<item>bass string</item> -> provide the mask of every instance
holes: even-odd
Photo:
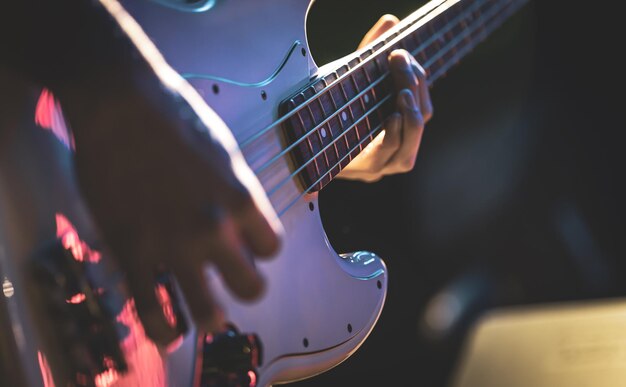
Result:
[[[352,104],[387,78],[391,74],[387,72],[374,81],[341,107],[327,117],[288,146],[272,157],[262,165],[253,171],[258,175],[264,170],[279,160],[312,134],[317,131],[340,113],[344,107]],[[436,63],[439,58],[455,48],[456,44],[462,41],[478,29],[484,26],[484,13],[481,17],[473,21],[468,28],[464,29],[464,33],[458,36],[437,52],[437,54],[423,65],[427,70],[432,64]],[[460,20],[464,19],[465,15],[460,15],[448,24],[449,28],[442,29],[440,34],[436,34],[430,38],[423,44],[414,50],[410,55],[415,56],[420,52],[429,47],[442,37],[447,31],[460,23]],[[490,0],[485,0],[474,4],[469,9],[465,10],[465,14],[470,13],[480,6]],[[307,105],[310,102],[305,102],[297,108],[292,111],[294,115],[303,105]],[[308,100],[311,101],[322,94],[321,93]],[[352,126],[342,132],[342,135],[352,128]],[[325,90],[331,89],[330,86]]]
[[[360,141],[353,147],[336,163],[331,167],[329,167],[327,172],[320,176],[316,181],[311,184],[294,199],[277,213],[279,217],[285,213],[313,188],[331,173],[333,169],[338,166],[370,137],[382,128],[383,122],[373,129]],[[496,14],[517,0],[512,0],[486,16],[483,14],[480,18],[483,22],[487,18],[496,17],[495,20],[484,23],[484,27],[479,36],[481,38],[485,37],[498,27],[500,21],[504,20],[509,14],[515,11],[515,9],[511,9],[507,12],[502,13],[499,20]],[[467,45],[457,52],[449,59],[445,63],[431,78],[433,82],[441,76],[448,70],[462,57],[474,47]],[[304,165],[284,179],[268,192],[268,196],[270,196],[299,173],[306,165],[312,161],[332,144],[328,144],[324,149],[317,153],[317,155],[311,159]],[[333,141],[336,141],[357,125],[359,123],[356,122],[348,128],[339,136]],[[378,105],[361,118],[361,119],[370,114],[375,110],[381,107]],[[385,102],[391,95],[388,95],[384,98]],[[517,4],[521,5],[523,1]],[[491,23],[489,26],[486,23]]]
[[[352,69],[334,81],[318,93],[312,96],[291,111],[284,115],[261,130],[255,133],[245,140],[240,142],[239,146],[242,151],[249,147],[254,141],[273,129],[278,128],[287,120],[314,100],[327,92],[333,87],[345,79],[353,73],[355,69]],[[446,24],[442,30],[432,36],[425,42],[420,45],[414,52],[418,52],[427,48],[433,43],[442,38],[444,34],[454,27],[458,26],[469,14],[486,3],[491,0],[479,0],[451,21]],[[356,99],[356,97],[348,101],[342,107],[353,103]],[[420,20],[417,20],[413,23],[416,23]],[[383,74],[384,78],[387,74]],[[383,50],[382,47],[379,52]]]

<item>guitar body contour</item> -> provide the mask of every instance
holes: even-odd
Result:
[[[267,279],[267,290],[259,302],[245,303],[232,296],[216,275],[212,275],[211,285],[225,309],[227,318],[243,333],[256,333],[262,345],[262,363],[258,370],[258,385],[264,385],[303,379],[329,369],[346,359],[363,343],[378,319],[386,296],[387,274],[382,260],[370,253],[357,253],[340,256],[335,252],[325,236],[318,209],[317,194],[308,194],[301,197],[302,189],[295,180],[291,180],[269,196],[277,212],[288,207],[280,216],[286,232],[282,251],[270,261],[257,262],[257,267]],[[205,12],[190,12],[164,6],[160,3],[147,1],[125,1],[124,5],[162,52],[168,63],[185,76],[227,124],[240,142],[277,120],[279,104],[309,82],[317,70],[306,43],[305,18],[310,4],[308,0],[268,0],[262,1],[219,1]],[[179,350],[170,356],[170,377],[174,385],[186,387],[193,368],[197,345],[193,335],[189,335]],[[284,149],[282,133],[278,130],[259,139],[242,150],[253,171]],[[258,175],[267,192],[292,173],[288,160],[280,159]]]
[[[210,284],[229,321],[239,332],[256,335],[261,358],[254,375],[257,385],[264,386],[307,378],[335,366],[350,356],[366,339],[380,316],[387,290],[387,277],[385,265],[374,253],[361,252],[337,255],[326,238],[319,213],[316,193],[304,194],[296,179],[290,179],[269,197],[279,212],[286,232],[281,251],[271,260],[256,263],[267,281],[266,293],[256,302],[244,302],[234,297],[211,269],[206,269]],[[153,40],[170,64],[181,73],[198,75],[187,78],[231,129],[239,141],[277,120],[279,103],[310,81],[317,68],[309,54],[304,27],[309,1],[219,1],[199,13],[147,1],[126,1],[125,6]],[[76,232],[84,249],[105,244],[97,235],[78,192],[72,172],[70,150],[51,131],[34,124],[37,96],[35,90],[20,124],[23,129],[8,147],[15,150],[3,155],[0,231],[0,279],[10,279],[11,297],[3,297],[0,327],[13,330],[13,337],[1,346],[9,352],[16,352],[20,368],[10,380],[24,380],[28,386],[51,386],[61,380],[76,380],[76,375],[67,374],[63,360],[67,346],[48,322],[51,313],[32,273],[32,261],[45,255],[50,243],[62,241],[60,215]],[[124,308],[133,323],[119,338],[129,366],[126,375],[101,373],[95,385],[165,385],[187,387],[202,383],[204,332],[199,332],[191,325],[180,346],[168,355],[161,355],[145,337],[129,305]],[[253,170],[276,155],[284,146],[282,133],[278,130],[245,147],[244,154]],[[268,191],[293,172],[288,160],[280,159],[257,176]],[[103,279],[96,274],[93,279],[101,289],[118,288],[109,277]],[[49,115],[62,114],[49,103]]]

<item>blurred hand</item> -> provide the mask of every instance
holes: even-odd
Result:
[[[373,182],[380,180],[385,175],[407,172],[413,169],[420,144],[425,124],[432,116],[433,110],[428,87],[424,70],[406,50],[395,50],[390,54],[389,59],[390,72],[394,82],[397,93],[397,112],[393,113],[385,122],[382,130],[367,147],[340,172],[338,176],[340,178]],[[367,33],[359,45],[359,49],[368,44],[396,25],[400,21],[393,15],[384,15]]]
[[[76,169],[81,189],[107,244],[124,272],[140,318],[149,337],[159,344],[166,345],[175,339],[175,332],[167,323],[155,292],[155,274],[167,270],[176,278],[197,327],[207,332],[223,328],[224,318],[219,303],[212,296],[205,277],[205,265],[213,265],[221,274],[225,282],[236,295],[247,300],[259,297],[264,287],[264,280],[255,269],[252,257],[269,257],[278,251],[280,241],[281,225],[261,186],[243,158],[230,131],[218,116],[186,84],[181,90],[171,91],[156,82],[144,82],[141,86],[102,96],[91,99],[83,93],[76,96],[86,101],[79,103],[70,101],[64,107],[76,139]]]

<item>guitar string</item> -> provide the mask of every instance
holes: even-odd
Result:
[[[387,96],[367,112],[328,145],[318,152],[315,156],[310,159],[303,165],[282,180],[267,193],[270,196],[305,168],[310,163],[318,158],[321,154],[338,140],[344,136],[360,122],[392,96],[387,94]],[[305,190],[306,193],[309,190],[325,177],[357,148],[353,148],[345,155],[340,159],[338,163],[329,168],[327,172],[323,174],[321,178]],[[494,16],[504,8],[507,6],[505,4],[501,9],[497,9],[489,15],[481,15],[481,25],[487,24],[483,20]],[[460,36],[459,39],[452,40],[445,48],[448,53],[458,42],[465,38]],[[457,59],[458,54],[457,54],[442,66],[442,70],[445,70],[451,66]],[[361,145],[375,131],[370,131],[363,141],[360,141],[357,145]],[[467,51],[472,49],[472,45],[464,46],[465,51],[459,51],[464,54]],[[439,70],[436,75],[438,76],[442,75],[445,71]],[[436,62],[434,61],[430,61],[429,66]],[[437,78],[431,78],[433,82]],[[470,32],[473,33],[475,29]]]
[[[391,93],[382,99],[375,105],[366,112],[356,121],[336,138],[319,151],[316,155],[311,158],[288,176],[282,180],[271,190],[267,192],[267,195],[270,196],[279,189],[282,185],[302,171],[305,167],[322,154],[331,146],[335,144],[338,140],[342,138],[346,135],[348,131],[357,126],[358,124],[369,116],[369,114],[376,110],[385,102],[391,98]],[[336,163],[331,169],[337,166]],[[353,148],[350,153],[354,150]]]
[[[369,137],[367,136],[357,144],[331,168],[318,179],[314,182],[281,210],[277,212],[278,216],[280,217],[294,205],[314,187],[319,183],[336,167],[349,155]],[[451,66],[464,55],[475,47],[475,46],[470,45],[465,46],[459,51],[442,66],[441,70],[434,74],[431,79],[434,81],[440,76],[444,74]],[[485,28],[479,32],[479,38],[483,39],[495,29],[499,26],[498,22],[502,21],[516,10],[515,5],[522,6],[523,0],[517,4],[515,4],[515,0],[512,0],[513,8],[503,14],[501,19],[497,19],[490,25],[485,24]],[[381,128],[382,123],[368,133],[370,136]],[[508,4],[502,7],[503,8],[507,7],[512,4]],[[484,19],[484,15],[480,15],[480,19]],[[276,188],[271,191],[275,192]],[[288,178],[294,177],[293,175]]]
[[[283,149],[254,171],[257,175],[292,150],[299,144],[322,127],[333,118],[355,102],[387,78],[391,73],[386,72],[351,99],[334,112],[327,117],[287,147]],[[461,20],[465,19],[466,15],[460,15],[446,25],[447,28],[442,29],[441,32],[432,36],[424,43],[410,53],[414,57],[420,52],[431,46],[443,36],[446,32],[459,25]],[[423,65],[426,68],[440,58],[432,58]],[[478,8],[490,0],[486,0],[479,3],[473,4]],[[466,29],[460,37],[463,39],[468,35]],[[463,12],[469,14],[475,10],[471,8]],[[448,52],[440,50],[438,53],[444,55]],[[293,111],[301,110],[301,105]],[[478,19],[479,25],[481,19]],[[315,96],[321,96],[321,93]],[[476,20],[472,23],[476,24]],[[477,28],[481,28],[478,24]],[[473,29],[470,34],[474,32]]]
[[[326,93],[333,87],[338,84],[352,74],[361,66],[357,65],[357,67],[350,70],[334,81],[330,85],[326,86],[323,90],[307,99],[294,109],[267,126],[263,129],[257,132],[247,139],[240,142],[240,149],[242,150],[247,147],[253,142],[272,129],[277,127],[295,114],[303,107],[311,103],[315,99]],[[472,7],[477,4],[482,4],[490,0],[481,0],[472,6]],[[412,23],[416,23],[423,19],[418,19]],[[435,12],[434,8],[431,12]],[[437,33],[435,36],[439,37]],[[378,51],[381,52],[382,48]],[[364,61],[359,63],[364,63]]]
[[[285,182],[299,173],[308,164],[316,159],[327,150],[330,146],[335,144],[339,140],[346,135],[364,119],[366,118],[375,110],[391,97],[390,93],[366,112],[355,122],[347,128],[331,142],[322,149],[314,156],[311,158],[303,165],[282,181],[268,192],[269,195],[277,190]],[[450,41],[440,52],[444,55],[456,47],[458,43],[473,33],[479,28],[484,25],[484,19],[487,17],[491,18],[493,15],[485,15],[483,14],[476,24],[479,26],[471,26],[476,28],[469,28],[465,30],[465,33]],[[429,67],[436,62],[440,58],[435,58],[426,62],[425,66]],[[495,12],[492,8],[493,13],[499,12],[501,10],[496,8]],[[286,152],[278,154],[281,156]],[[435,80],[431,78],[431,82]],[[331,168],[332,170],[336,165]]]

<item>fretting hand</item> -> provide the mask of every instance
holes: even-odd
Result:
[[[385,121],[382,132],[378,134],[368,146],[339,173],[339,178],[372,182],[380,180],[385,175],[408,172],[413,169],[420,144],[425,124],[432,116],[433,110],[424,70],[406,50],[394,50],[389,57],[389,66],[397,94],[396,98],[397,110]],[[359,49],[373,41],[398,23],[398,19],[391,15],[385,15],[371,28],[360,43]]]

